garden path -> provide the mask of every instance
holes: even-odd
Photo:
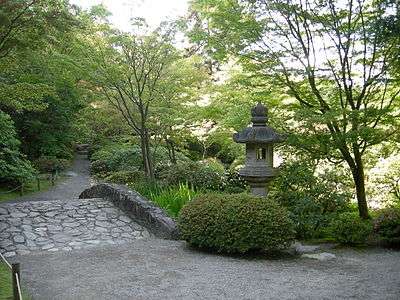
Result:
[[[23,201],[44,201],[62,199],[70,199],[77,198],[82,191],[90,186],[93,180],[90,176],[89,168],[90,164],[85,154],[76,154],[76,155],[71,167],[62,175],[67,177],[67,178],[57,183],[57,185],[44,192],[38,192],[20,197],[12,200],[6,201],[10,203],[17,202],[19,203]]]
[[[66,173],[70,177],[60,182],[56,186],[45,192],[29,195],[10,201],[0,203],[0,252],[9,258],[15,255],[26,255],[32,252],[49,251],[65,251],[107,244],[121,244],[129,241],[151,237],[149,233],[144,227],[139,225],[111,202],[103,199],[78,199],[79,194],[86,188],[90,186],[91,179],[89,173],[89,161],[82,155],[78,155],[70,169]]]
[[[119,245],[108,245],[78,250],[41,253],[20,257],[23,282],[34,299],[48,300],[61,299],[119,299],[237,299],[305,299],[400,299],[400,252],[381,249],[337,249],[331,250],[338,258],[328,261],[321,261],[303,258],[288,257],[271,259],[263,257],[232,257],[197,251],[187,247],[184,242],[164,240],[154,238],[140,240]]]

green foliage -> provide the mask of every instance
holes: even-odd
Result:
[[[114,172],[124,171],[143,172],[143,166],[142,153],[140,148],[138,145],[130,143],[113,143],[102,146],[98,146],[100,147],[91,154],[91,172],[97,176],[105,178],[110,175],[112,176]],[[159,146],[156,148],[150,148],[154,159],[154,165],[156,166],[156,170],[161,170],[173,168],[170,161],[170,157],[168,155],[168,151],[165,147]],[[187,159],[180,153],[176,155],[179,161]]]
[[[231,170],[226,170],[224,176],[224,182],[222,186],[222,190],[227,193],[241,193],[245,191],[246,189],[246,183],[239,175],[237,171]]]
[[[400,244],[400,208],[396,207],[389,207],[379,211],[374,221],[374,226],[375,232],[379,234],[379,235],[384,241],[390,245],[399,246]]]
[[[127,144],[110,144],[106,146],[93,153],[91,157],[92,163],[91,168],[91,172],[101,177],[107,176],[109,172],[126,170],[127,171],[131,170],[134,171],[140,169],[142,165],[141,151],[139,146],[135,145]]]
[[[336,219],[331,222],[330,226],[330,230],[334,238],[339,242],[343,244],[355,245],[360,244],[364,244],[370,236],[373,230],[372,224],[370,220],[364,220],[359,217],[357,213],[351,212],[346,212],[339,215]]]
[[[163,171],[159,176],[160,179],[165,181],[169,185],[178,185],[181,183],[188,183],[193,186],[197,189],[204,190],[218,190],[222,189],[224,182],[224,167],[219,163],[215,160],[209,160],[211,161],[197,162],[190,161],[184,162],[180,162]]]
[[[65,170],[70,164],[70,161],[65,159],[59,159],[53,156],[43,156],[34,161],[34,163],[35,167],[42,173],[52,173],[52,172]]]
[[[78,143],[89,144],[95,147],[101,147],[111,142],[116,142],[127,137],[131,134],[130,130],[123,119],[117,111],[106,102],[102,101],[97,101],[86,107],[80,111],[76,119],[73,120],[73,128],[74,140]]]
[[[295,225],[298,238],[310,238],[321,237],[324,233],[324,229],[338,213],[347,209],[351,194],[347,193],[348,188],[343,183],[343,177],[338,170],[330,171],[317,175],[315,171],[315,164],[305,161],[287,161],[281,167],[280,174],[273,183],[273,187],[270,196],[275,198],[281,204],[287,208]]]
[[[112,172],[104,179],[107,181],[120,184],[125,184],[140,181],[144,179],[144,175],[143,171],[135,170],[121,170],[119,171]]]
[[[225,105],[210,105],[220,114],[239,124],[242,114],[232,114],[239,106],[237,99],[241,92],[250,104],[259,96],[258,90],[273,91],[273,96],[278,95],[275,109],[279,110],[280,120],[285,126],[285,131],[292,134],[289,142],[297,148],[306,151],[316,159],[327,159],[333,164],[346,163],[352,174],[345,174],[354,181],[360,214],[364,218],[369,218],[364,177],[368,155],[374,147],[388,142],[397,143],[399,122],[398,114],[400,101],[399,73],[394,70],[398,64],[398,8],[393,1],[309,1],[305,3],[295,0],[244,1],[236,0],[193,0],[191,4],[192,18],[187,35],[208,58],[217,60],[213,65],[229,60],[239,64],[238,68],[248,79],[236,89],[220,90],[214,97]],[[232,86],[233,81],[227,81],[227,86]],[[391,147],[392,152],[398,147]]]
[[[164,209],[171,217],[176,218],[182,208],[185,204],[193,199],[198,193],[195,189],[187,184],[180,184],[176,186],[168,186],[158,182],[150,182],[143,177],[140,179],[133,180],[127,185],[131,188],[140,194],[156,204],[160,207]]]
[[[243,253],[252,250],[266,250],[271,251],[284,249],[290,245],[294,237],[294,228],[287,211],[274,201],[272,199],[257,197],[247,194],[207,194],[200,195],[183,207],[179,216],[178,223],[182,236],[189,244],[204,248],[210,248],[219,252],[235,253],[236,252]]]
[[[0,110],[0,181],[9,181],[18,183],[31,179],[35,171],[30,163],[21,153],[19,149],[20,144],[14,127],[13,122],[9,116]]]
[[[197,192],[187,184],[180,184],[176,187],[169,187],[161,189],[156,189],[150,192],[149,199],[155,203],[160,207],[166,210],[168,214],[172,217],[176,218],[184,205],[191,200],[196,196]]]

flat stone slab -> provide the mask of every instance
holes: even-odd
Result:
[[[129,241],[151,237],[149,232],[130,218],[121,210],[108,201],[103,199],[93,198],[95,199],[84,199],[22,202],[0,204],[0,252],[9,257],[16,255],[25,255],[35,251],[65,251],[105,244],[121,244]]]
[[[332,260],[336,259],[336,257],[335,255],[331,253],[324,252],[322,253],[308,254],[304,254],[300,257],[304,258],[315,259],[315,260],[324,261]]]

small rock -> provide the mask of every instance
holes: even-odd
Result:
[[[105,228],[101,227],[96,227],[94,230],[97,232],[107,232],[109,231]]]
[[[304,258],[315,259],[321,261],[327,261],[336,259],[336,257],[335,255],[331,253],[323,252],[324,253],[310,254],[304,254],[300,257]]]
[[[47,250],[52,248],[56,245],[52,244],[48,244],[41,247],[43,248],[40,249],[44,250]]]
[[[0,232],[1,232],[7,228],[8,226],[8,225],[4,223],[0,223]]]
[[[65,227],[69,227],[74,228],[79,226],[81,224],[75,223],[65,223],[63,224]]]
[[[25,213],[11,213],[11,215],[10,213],[11,217],[16,218],[22,218],[27,216],[27,214]]]
[[[125,216],[124,217],[123,215],[119,217],[119,221],[120,220],[124,222],[129,223],[132,221],[129,217]]]
[[[100,241],[98,240],[89,240],[85,242],[91,244],[92,244],[96,245],[100,243]]]
[[[314,252],[320,250],[320,246],[316,245],[303,245],[299,242],[295,242],[293,246],[294,246],[295,250],[296,253],[299,254],[313,253]]]
[[[5,252],[3,255],[5,258],[15,256],[16,254],[16,252],[15,251],[11,251],[9,252]]]
[[[37,237],[37,235],[32,232],[28,231],[24,231],[26,232],[23,232],[27,239],[30,240],[35,240]]]
[[[29,240],[27,240],[27,244],[26,242],[27,247],[31,248],[36,247],[36,245],[33,241]]]
[[[26,240],[25,239],[22,235],[15,235],[17,236],[13,236],[15,237],[13,238],[16,243],[22,243]]]
[[[31,253],[31,251],[27,250],[18,250],[16,251],[18,255],[26,255]]]

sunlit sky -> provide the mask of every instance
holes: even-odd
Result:
[[[70,4],[75,4],[85,9],[89,8],[94,5],[103,4],[112,14],[109,20],[119,29],[125,31],[131,31],[130,19],[136,17],[141,17],[145,19],[149,26],[153,29],[162,21],[176,19],[177,17],[185,15],[188,5],[189,0],[70,0]]]

